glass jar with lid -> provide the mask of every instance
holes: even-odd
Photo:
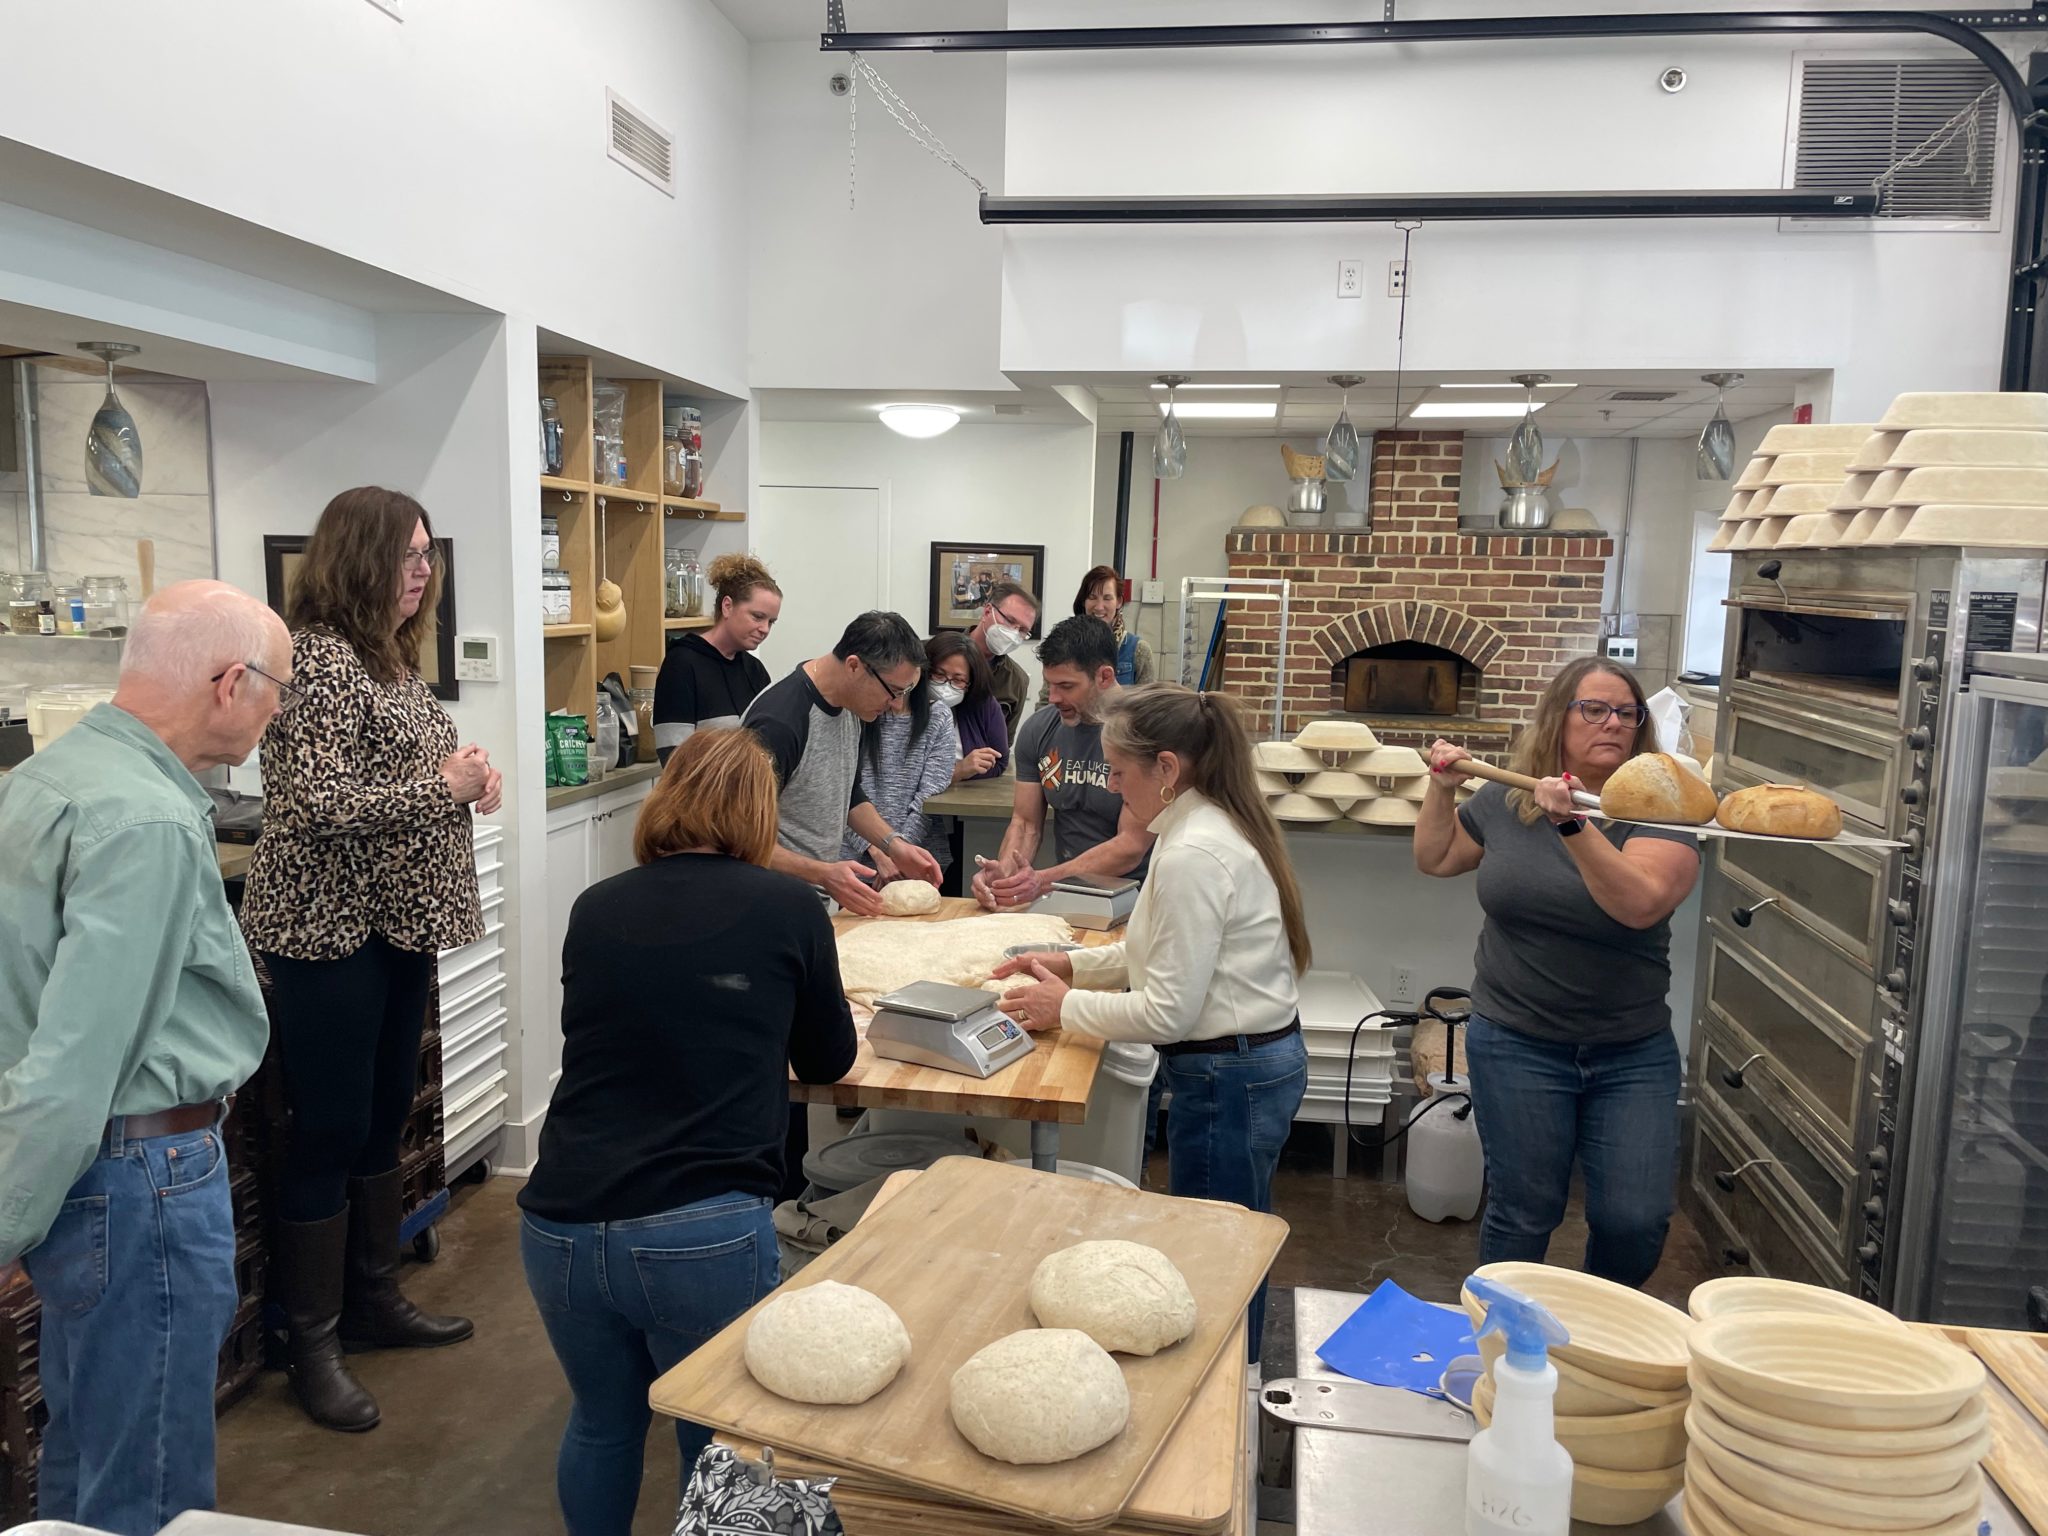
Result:
[[[544,625],[551,626],[567,624],[573,622],[573,605],[570,576],[566,570],[557,567],[542,569],[542,612]]]
[[[540,400],[540,443],[543,475],[559,477],[564,473],[565,457],[564,424],[555,398],[543,396]]]
[[[23,572],[14,577],[8,592],[8,624],[11,632],[18,635],[35,635],[39,633],[41,606],[51,595],[51,585],[46,571]]]
[[[695,619],[703,616],[705,609],[705,579],[702,566],[694,551],[684,550],[681,554],[678,581],[683,612],[682,617]]]
[[[666,425],[663,430],[663,494],[681,497],[686,494],[684,490],[684,468],[687,452],[680,427]]]
[[[686,551],[672,547],[664,553],[664,618],[669,619],[686,618],[681,587],[682,560]]]
[[[92,636],[123,636],[127,630],[129,615],[129,595],[125,578],[119,575],[86,575],[82,584],[84,608],[85,632]]]

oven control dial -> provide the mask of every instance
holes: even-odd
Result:
[[[1882,1250],[1880,1244],[1874,1241],[1869,1241],[1860,1245],[1856,1250],[1859,1260],[1866,1264],[1874,1262],[1878,1259]]]
[[[1913,675],[1917,681],[1932,682],[1940,677],[1940,660],[1938,654],[1931,654],[1913,663]]]
[[[1884,990],[1895,996],[1902,996],[1906,990],[1908,978],[1904,969],[1894,969],[1886,972],[1882,983]]]
[[[1911,853],[1917,853],[1921,851],[1924,840],[1922,830],[1917,826],[1910,826],[1903,832],[1901,840],[1905,845],[1906,850]]]
[[[1870,1198],[1864,1205],[1862,1209],[1865,1216],[1873,1222],[1882,1221],[1885,1215],[1885,1202],[1879,1198]]]
[[[1928,729],[1916,727],[1908,732],[1905,739],[1909,748],[1916,752],[1925,752],[1931,746],[1931,733]]]
[[[1873,1173],[1884,1173],[1888,1167],[1889,1159],[1889,1149],[1881,1145],[1870,1149],[1866,1156],[1866,1164]]]
[[[1901,788],[1900,795],[1901,801],[1908,806],[1916,806],[1922,803],[1925,795],[1925,782],[1916,780],[1908,783]]]
[[[1909,926],[1913,919],[1913,908],[1910,902],[1902,898],[1894,898],[1887,902],[1887,915],[1894,924],[1901,927]]]

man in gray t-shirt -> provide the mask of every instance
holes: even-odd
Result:
[[[753,698],[741,721],[759,737],[773,759],[778,787],[778,841],[771,867],[810,882],[857,916],[881,912],[881,896],[868,884],[877,874],[939,883],[943,874],[934,856],[887,825],[859,787],[858,756],[862,724],[901,707],[909,690],[922,685],[923,647],[900,615],[869,611],[850,623],[833,653],[807,662]],[[869,841],[876,868],[837,857],[848,827]]]
[[[996,863],[975,874],[972,890],[983,906],[998,910],[1029,906],[1060,878],[1082,874],[1143,878],[1154,835],[1126,810],[1122,798],[1108,788],[1109,767],[1101,749],[1100,698],[1116,687],[1114,638],[1107,624],[1083,614],[1055,625],[1038,648],[1050,704],[1031,717],[1017,733],[1012,752],[1017,777],[1012,816]],[[1031,867],[1042,842],[1048,809],[1054,820],[1055,865],[1041,869]]]

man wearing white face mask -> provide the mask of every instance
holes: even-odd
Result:
[[[996,696],[1007,730],[1013,738],[1028,697],[1028,682],[1022,669],[1008,657],[1024,645],[1036,623],[1041,608],[1035,596],[1016,582],[999,581],[990,588],[971,638],[989,666]]]

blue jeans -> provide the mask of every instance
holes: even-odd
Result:
[[[1574,1160],[1584,1168],[1589,1238],[1587,1272],[1631,1287],[1643,1285],[1659,1263],[1674,1205],[1679,1152],[1678,1098],[1681,1070],[1675,1037],[1668,1028],[1639,1041],[1608,1045],[1576,1045],[1543,1041],[1475,1015],[1466,1027],[1472,1098],[1483,1145],[1488,1193],[1481,1234],[1480,1261],[1544,1261],[1552,1234],[1565,1214]]]
[[[1306,1086],[1308,1056],[1298,1033],[1266,1044],[1190,1054],[1161,1054],[1160,1067],[1172,1096],[1167,1130],[1170,1193],[1174,1196],[1232,1202],[1256,1211],[1270,1212],[1272,1180]],[[1248,1358],[1259,1360],[1267,1289],[1262,1281],[1248,1309]]]
[[[651,1384],[775,1287],[779,1280],[779,1253],[768,1199],[728,1194],[650,1217],[596,1224],[562,1224],[525,1213],[520,1242],[526,1279],[572,1392],[573,1404],[557,1460],[557,1490],[569,1536],[628,1536],[641,1483]],[[712,1435],[702,1427],[678,1420],[676,1430],[684,1482]]]
[[[217,1130],[130,1141],[109,1130],[99,1156],[73,1186],[44,1241],[24,1255],[24,1265],[42,1302],[40,1375],[49,1410],[40,1471],[39,1516],[131,1536],[151,1536],[186,1509],[212,1509],[215,1497],[214,1391],[219,1355],[236,1311],[235,1237],[224,1148]]]

